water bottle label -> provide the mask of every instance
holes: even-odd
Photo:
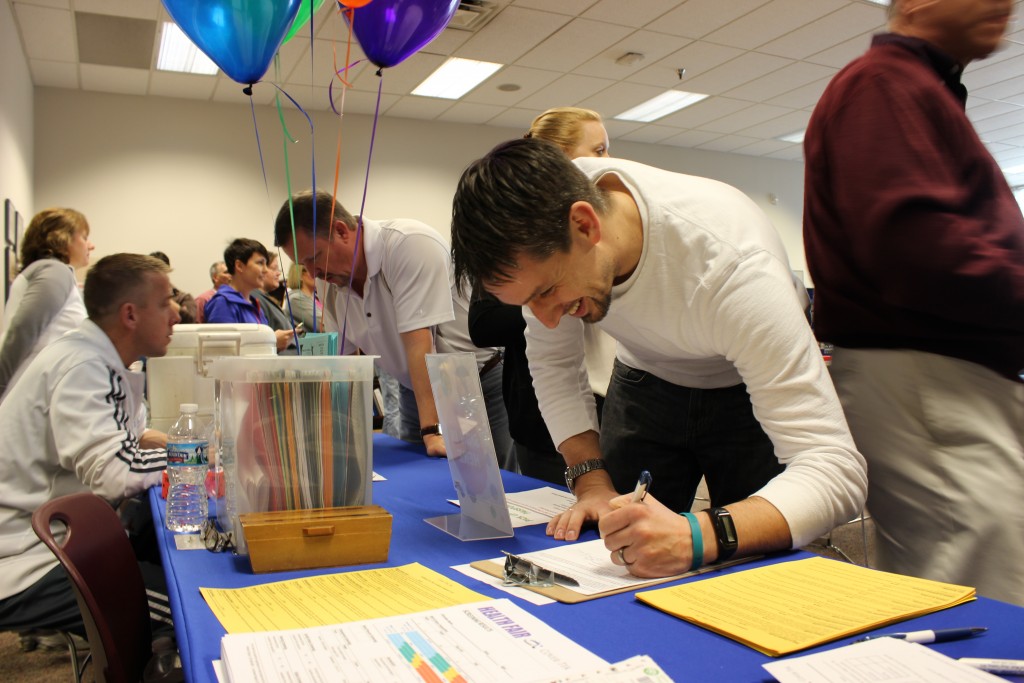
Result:
[[[207,442],[179,442],[177,443],[169,443],[167,447],[167,462],[169,466],[182,466],[205,465],[209,462],[207,454],[208,446]]]

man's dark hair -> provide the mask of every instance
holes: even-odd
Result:
[[[552,143],[534,137],[502,143],[466,169],[461,178],[454,197],[451,236],[455,278],[460,293],[467,282],[475,290],[480,283],[503,283],[513,279],[519,254],[542,260],[558,252],[566,253],[570,247],[569,215],[571,206],[578,201],[588,201],[598,213],[606,213],[608,202],[603,192]]]
[[[122,304],[129,301],[140,305],[144,303],[147,295],[147,274],[167,274],[170,269],[165,263],[151,256],[128,253],[118,253],[103,257],[91,267],[86,276],[83,293],[84,304],[89,318],[96,322],[119,310]]]
[[[247,264],[253,254],[258,253],[269,261],[269,255],[267,249],[259,241],[246,238],[237,238],[231,242],[225,250],[224,255],[224,261],[229,274],[235,275],[235,262],[240,261]]]
[[[294,213],[294,227],[297,232],[314,233],[314,207],[316,220],[316,233],[325,235],[332,222],[329,218],[333,204],[334,221],[343,221],[351,231],[357,228],[357,221],[329,192],[317,191],[315,197],[311,189],[293,195],[291,202],[286,200],[281,207],[275,221],[275,246],[286,247],[292,242],[292,217]],[[301,262],[300,256],[296,254],[296,262]]]
[[[169,258],[164,252],[160,251],[153,251],[149,255],[162,261],[169,266],[170,264]]]

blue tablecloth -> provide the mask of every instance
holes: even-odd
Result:
[[[676,681],[771,681],[760,665],[772,659],[743,645],[642,604],[629,592],[573,605],[557,604],[538,606],[517,600],[518,604],[604,659],[615,662],[637,654],[650,654]],[[394,515],[389,561],[382,565],[360,565],[356,570],[418,562],[493,598],[509,595],[451,570],[451,566],[499,556],[501,550],[523,553],[557,544],[545,535],[543,525],[516,529],[515,538],[489,541],[463,542],[422,521],[426,518],[455,512],[446,499],[455,497],[446,460],[424,457],[422,448],[381,435],[374,435],[374,469],[388,479],[373,484],[373,501]],[[164,530],[164,505],[156,488],[151,494],[180,653],[187,681],[196,683],[216,680],[211,663],[220,656],[220,638],[226,633],[201,596],[199,587],[235,588],[348,569],[315,570],[254,575],[246,558],[195,550],[176,550],[173,534]],[[937,644],[931,647],[953,657],[1024,658],[1024,609],[984,598],[961,606],[902,623],[898,630],[986,626],[991,630],[983,636],[969,640]],[[544,483],[503,471],[506,492],[536,488]],[[728,571],[805,557],[809,554],[790,551]],[[596,537],[595,531],[585,532],[583,541]]]

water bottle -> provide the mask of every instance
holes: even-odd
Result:
[[[168,432],[167,445],[167,468],[169,484],[166,515],[166,526],[172,531],[190,533],[199,531],[207,518],[208,508],[205,481],[208,465],[208,439],[206,431],[197,419],[198,404],[185,403],[180,405],[180,416]]]

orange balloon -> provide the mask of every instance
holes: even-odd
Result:
[[[341,4],[347,7],[355,9],[363,7],[371,2],[371,0],[338,0]]]

